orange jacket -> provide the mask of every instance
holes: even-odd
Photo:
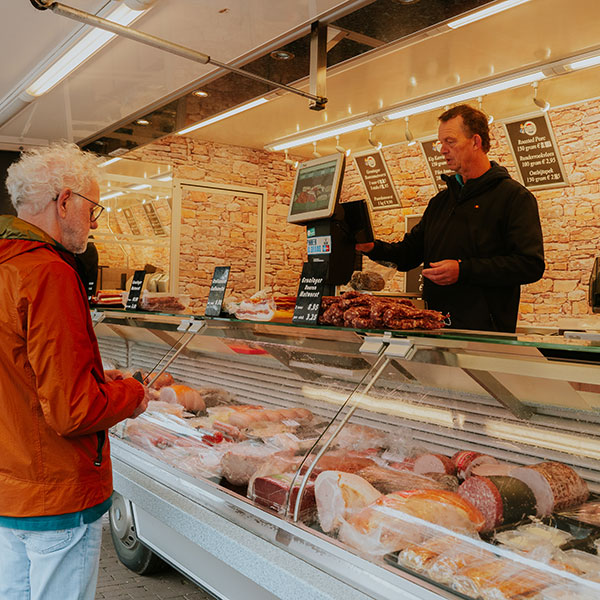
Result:
[[[144,396],[143,386],[134,379],[106,382],[83,286],[75,270],[70,264],[72,256],[41,230],[15,217],[0,217],[0,515],[16,517],[55,515],[80,511],[105,501],[112,493],[112,473],[106,429],[131,415]]]

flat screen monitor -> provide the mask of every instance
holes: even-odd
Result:
[[[301,223],[318,219],[331,217],[334,212],[343,177],[345,158],[344,153],[335,153],[337,154],[319,158],[302,163],[298,167],[288,217],[288,223]]]

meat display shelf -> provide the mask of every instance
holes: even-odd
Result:
[[[423,598],[519,597],[533,600],[599,597],[600,585],[588,572],[572,566],[573,558],[557,545],[550,551],[523,555],[511,546],[497,544],[493,530],[477,535],[475,521],[482,515],[491,519],[484,501],[461,527],[453,517],[465,517],[454,493],[447,491],[456,478],[450,473],[409,473],[416,460],[435,471],[458,451],[478,453],[488,461],[529,482],[537,503],[569,504],[569,493],[555,488],[540,500],[539,474],[530,466],[550,462],[582,478],[592,494],[600,493],[600,347],[593,342],[543,334],[496,335],[474,332],[384,332],[210,319],[195,333],[184,333],[197,318],[107,311],[94,322],[104,363],[126,370],[154,370],[160,359],[192,336],[168,370],[176,382],[191,387],[213,407],[195,414],[167,414],[184,410],[178,405],[157,404],[141,417],[113,428],[111,440],[117,498],[111,513],[113,536],[126,563],[147,547],[220,598],[279,598]],[[443,544],[448,538],[454,545],[498,562],[507,581],[537,578],[539,585],[524,584],[518,597],[480,574],[454,587],[401,560],[415,548],[437,557],[428,546]],[[424,477],[436,488],[436,510],[451,517],[423,521],[420,510],[405,509],[408,494],[390,494],[398,477]],[[368,500],[344,500],[331,525],[325,473],[336,469],[373,496]],[[595,559],[593,540],[598,529],[586,524],[587,543],[579,560]],[[239,405],[260,405],[272,423],[251,421],[257,413],[249,406],[245,418]],[[416,498],[419,508],[433,501],[429,492]],[[576,543],[575,524],[569,534]]]

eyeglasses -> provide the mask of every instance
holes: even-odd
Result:
[[[72,192],[73,194],[81,197],[91,203],[94,207],[91,212],[90,217],[90,222],[96,222],[104,210],[103,206],[76,192]]]

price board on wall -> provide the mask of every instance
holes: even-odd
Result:
[[[441,176],[442,174],[453,175],[455,172],[448,168],[446,161],[441,152],[441,144],[436,137],[428,139],[425,139],[419,142],[424,157],[432,180],[437,192],[447,187]]]
[[[401,203],[395,188],[382,152],[377,150],[370,150],[354,154],[355,163],[372,206],[373,210],[381,210],[397,208],[401,208]]]
[[[537,189],[561,187],[568,185],[561,157],[551,124],[546,113],[541,114],[526,115],[504,123],[505,130],[521,181],[528,189]]]
[[[153,203],[152,202],[148,202],[142,205],[146,216],[152,228],[153,232],[156,236],[165,236],[166,233]]]
[[[131,208],[124,208],[123,213],[133,235],[141,235],[141,231],[138,223],[135,217]]]

